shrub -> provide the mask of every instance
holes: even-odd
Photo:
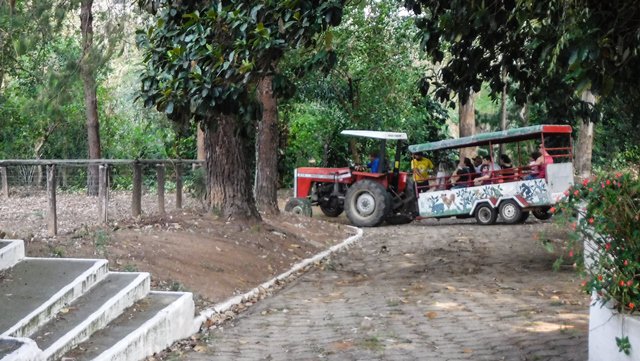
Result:
[[[640,305],[640,230],[638,226],[640,219],[640,183],[637,176],[629,173],[617,173],[612,175],[603,175],[584,181],[565,192],[566,199],[551,210],[557,215],[556,222],[570,229],[570,236],[565,245],[570,259],[580,264],[585,260],[586,266],[581,268],[585,276],[582,287],[589,294],[596,292],[596,303],[601,305],[610,304],[620,313],[635,313]],[[621,351],[628,353],[630,346],[624,339],[617,340]],[[586,256],[582,258],[581,251],[583,245]],[[558,264],[564,260],[560,257]]]

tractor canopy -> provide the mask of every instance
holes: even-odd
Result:
[[[407,134],[399,132],[374,131],[363,130],[344,130],[340,134],[351,136],[370,138],[376,139],[393,140],[407,140]]]

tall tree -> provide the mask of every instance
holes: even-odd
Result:
[[[634,0],[611,2],[588,0],[569,2],[558,0],[543,2],[527,0],[504,0],[487,3],[481,2],[435,0],[405,0],[405,6],[417,15],[417,24],[421,31],[421,45],[438,61],[444,61],[446,50],[451,56],[445,61],[437,79],[431,79],[437,87],[436,94],[443,100],[448,100],[450,91],[459,89],[461,84],[473,84],[477,86],[484,81],[488,82],[494,95],[498,94],[503,86],[501,72],[506,71],[512,80],[518,84],[513,93],[518,104],[525,104],[527,97],[544,99],[550,109],[549,114],[564,106],[563,118],[569,115],[577,116],[588,129],[592,110],[579,99],[585,90],[604,97],[613,90],[636,87],[630,79],[637,79],[640,71],[640,39],[637,35],[640,30],[640,10]],[[578,167],[584,175],[591,166],[590,156],[579,154]],[[589,142],[589,137],[581,143]],[[578,134],[590,134],[586,131]]]
[[[341,24],[344,0],[318,1],[308,1],[295,5],[277,1],[266,1],[255,7],[255,14],[251,20],[257,24],[263,24],[268,40],[252,44],[251,51],[255,57],[256,70],[260,73],[256,86],[261,115],[258,124],[258,134],[256,140],[256,167],[255,196],[258,209],[264,212],[273,214],[278,212],[277,205],[279,142],[278,105],[276,90],[274,86],[275,77],[280,75],[279,63],[287,52],[293,49],[314,47],[318,39],[318,35],[329,27]],[[331,50],[331,45],[329,40],[323,44],[327,49],[321,53],[329,55],[326,50]]]
[[[146,53],[141,95],[147,106],[155,106],[175,120],[194,118],[205,130],[205,145],[207,152],[208,191],[211,208],[225,216],[255,221],[259,219],[251,189],[250,167],[252,163],[248,154],[255,154],[254,142],[256,122],[255,88],[258,81],[273,74],[273,66],[288,48],[306,45],[313,40],[312,34],[326,27],[331,20],[331,16],[319,17],[320,12],[335,7],[334,2],[318,1],[285,2],[271,1],[257,3],[237,0],[193,3],[179,2],[165,3],[158,16],[158,22],[140,35],[139,43]],[[155,6],[153,1],[142,1],[143,5]],[[278,153],[267,150],[269,156],[276,157]],[[188,114],[189,118],[175,115]],[[221,171],[226,177],[219,177]]]
[[[95,60],[93,56],[93,14],[92,12],[93,0],[82,0],[80,12],[82,43],[82,57],[80,61],[80,71],[83,84],[87,131],[88,154],[90,159],[101,159],[101,152],[97,99],[97,88],[95,72]],[[98,164],[88,167],[87,189],[90,196],[98,196]]]

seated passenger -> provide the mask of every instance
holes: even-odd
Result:
[[[504,154],[501,154],[499,164],[504,171],[500,174],[503,176],[504,181],[508,181],[506,182],[513,181],[515,178],[515,172],[513,169],[512,162],[508,155]]]
[[[483,163],[480,168],[481,172],[480,176],[474,179],[474,185],[478,186],[485,184],[489,184],[491,179],[493,175],[493,166],[491,163],[491,159],[490,155],[485,155],[483,158]]]
[[[530,161],[528,165],[532,171],[522,179],[527,180],[537,179],[539,176],[540,171],[539,170],[538,160],[542,157],[541,153],[537,151],[533,151],[531,155]]]
[[[435,190],[445,190],[447,187],[447,178],[451,176],[451,164],[447,161],[441,161],[438,167],[438,171],[436,175],[436,183]]]
[[[465,159],[460,161],[457,169],[454,173],[450,179],[450,183],[452,184],[452,188],[463,188],[468,186],[472,184],[474,179],[476,175],[475,168],[473,164],[469,158],[463,158]]]

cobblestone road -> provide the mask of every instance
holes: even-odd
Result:
[[[588,298],[580,293],[576,274],[569,269],[558,272],[550,270],[555,257],[544,251],[533,235],[542,229],[550,230],[550,225],[536,222],[515,226],[502,225],[483,227],[457,221],[424,221],[410,225],[369,229],[357,245],[336,255],[321,269],[312,270],[273,296],[257,304],[223,327],[211,331],[207,338],[207,347],[178,357],[184,360],[527,360],[587,360]]]

